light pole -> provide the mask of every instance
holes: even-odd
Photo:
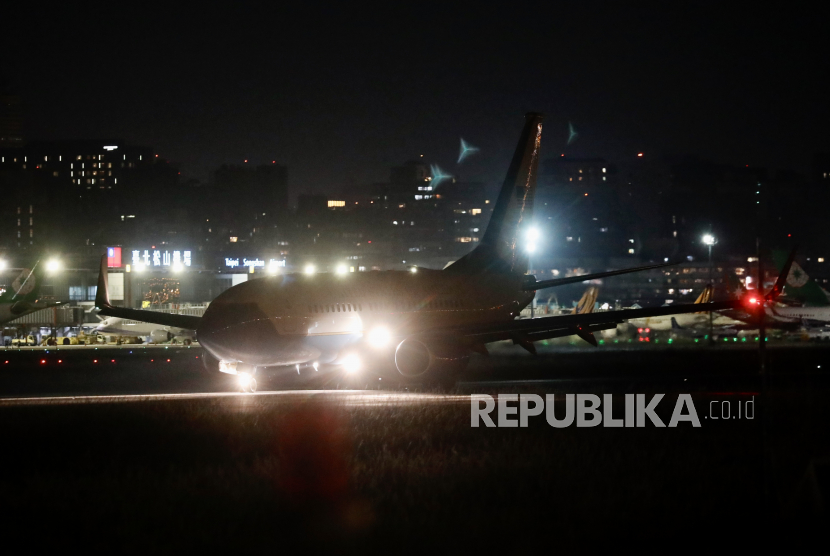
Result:
[[[527,232],[526,237],[528,242],[526,248],[528,255],[528,262],[529,270],[532,270],[532,256],[537,248],[537,242],[540,236],[539,230],[532,226]],[[535,314],[535,292],[531,303],[531,318],[534,318]]]
[[[713,297],[714,292],[713,281],[713,271],[712,248],[717,243],[717,239],[710,233],[703,236],[702,241],[708,247],[709,263],[709,286],[712,288],[710,293]],[[714,345],[713,330],[713,315],[712,311],[709,311],[709,343]]]

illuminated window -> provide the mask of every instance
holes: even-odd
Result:
[[[457,237],[456,240],[457,242],[466,243],[473,241],[471,237]]]
[[[340,207],[345,207],[345,201],[331,200],[328,201],[328,206],[329,208]]]
[[[233,243],[238,242],[238,236],[230,236],[229,241]]]
[[[820,263],[822,263],[826,260],[822,257],[820,257],[816,260]]]
[[[477,215],[482,213],[481,209],[477,208],[475,208],[470,210],[471,215]]]
[[[628,250],[629,255],[630,254],[634,254],[635,250],[632,248]]]

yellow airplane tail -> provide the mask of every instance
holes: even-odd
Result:
[[[593,312],[598,294],[598,287],[592,286],[585,291],[574,309],[572,314],[588,314]]]

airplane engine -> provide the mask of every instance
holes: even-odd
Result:
[[[174,337],[169,331],[161,329],[151,331],[150,337],[151,343],[162,343],[170,340]]]
[[[398,345],[395,354],[395,364],[400,374],[407,378],[419,377],[429,372],[433,379],[451,378],[456,372],[465,368],[469,358],[468,350],[458,346],[439,344],[428,345],[421,341],[413,338],[407,338]]]
[[[406,377],[416,377],[424,374],[432,367],[435,357],[431,350],[422,342],[411,338],[408,338],[401,342],[396,349],[395,356],[395,364],[400,374]]]

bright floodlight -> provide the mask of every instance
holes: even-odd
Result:
[[[538,229],[538,228],[533,227],[527,230],[527,239],[534,242],[539,239],[541,235],[539,230]]]
[[[249,373],[244,373],[244,372],[237,375],[239,383],[242,388],[246,387],[251,383],[252,377]]]
[[[356,373],[360,369],[361,365],[360,359],[354,354],[348,354],[343,360],[343,367],[346,372],[350,374]]]
[[[527,253],[534,253],[536,250],[536,245],[532,243],[526,246]]]
[[[705,245],[710,246],[714,245],[715,244],[715,240],[714,236],[710,234],[707,234],[703,236],[702,240]]]
[[[310,275],[314,274],[316,270],[315,266],[312,264],[307,264],[304,268],[304,272],[305,274]]]
[[[5,260],[0,260],[0,271],[5,270],[7,266],[7,264]]]
[[[413,273],[417,273],[417,267],[414,267],[414,266],[410,268],[410,271]]]
[[[338,275],[342,275],[347,273],[348,271],[347,266],[343,264],[339,264],[336,268],[336,272]]]
[[[279,266],[277,262],[278,261],[271,261],[268,266],[268,272],[271,274],[277,274],[279,270]]]
[[[58,271],[61,267],[61,265],[59,261],[55,259],[51,259],[53,260],[49,260],[46,264],[46,270],[49,272],[54,272]]]
[[[184,270],[184,266],[179,262],[175,262],[172,266],[172,270],[174,273],[178,273]]]
[[[143,263],[138,263],[134,265],[133,270],[136,272],[140,272],[144,271],[146,267],[145,266]]]
[[[383,347],[389,344],[391,337],[389,329],[384,326],[379,326],[372,329],[368,334],[367,339],[372,347]]]

